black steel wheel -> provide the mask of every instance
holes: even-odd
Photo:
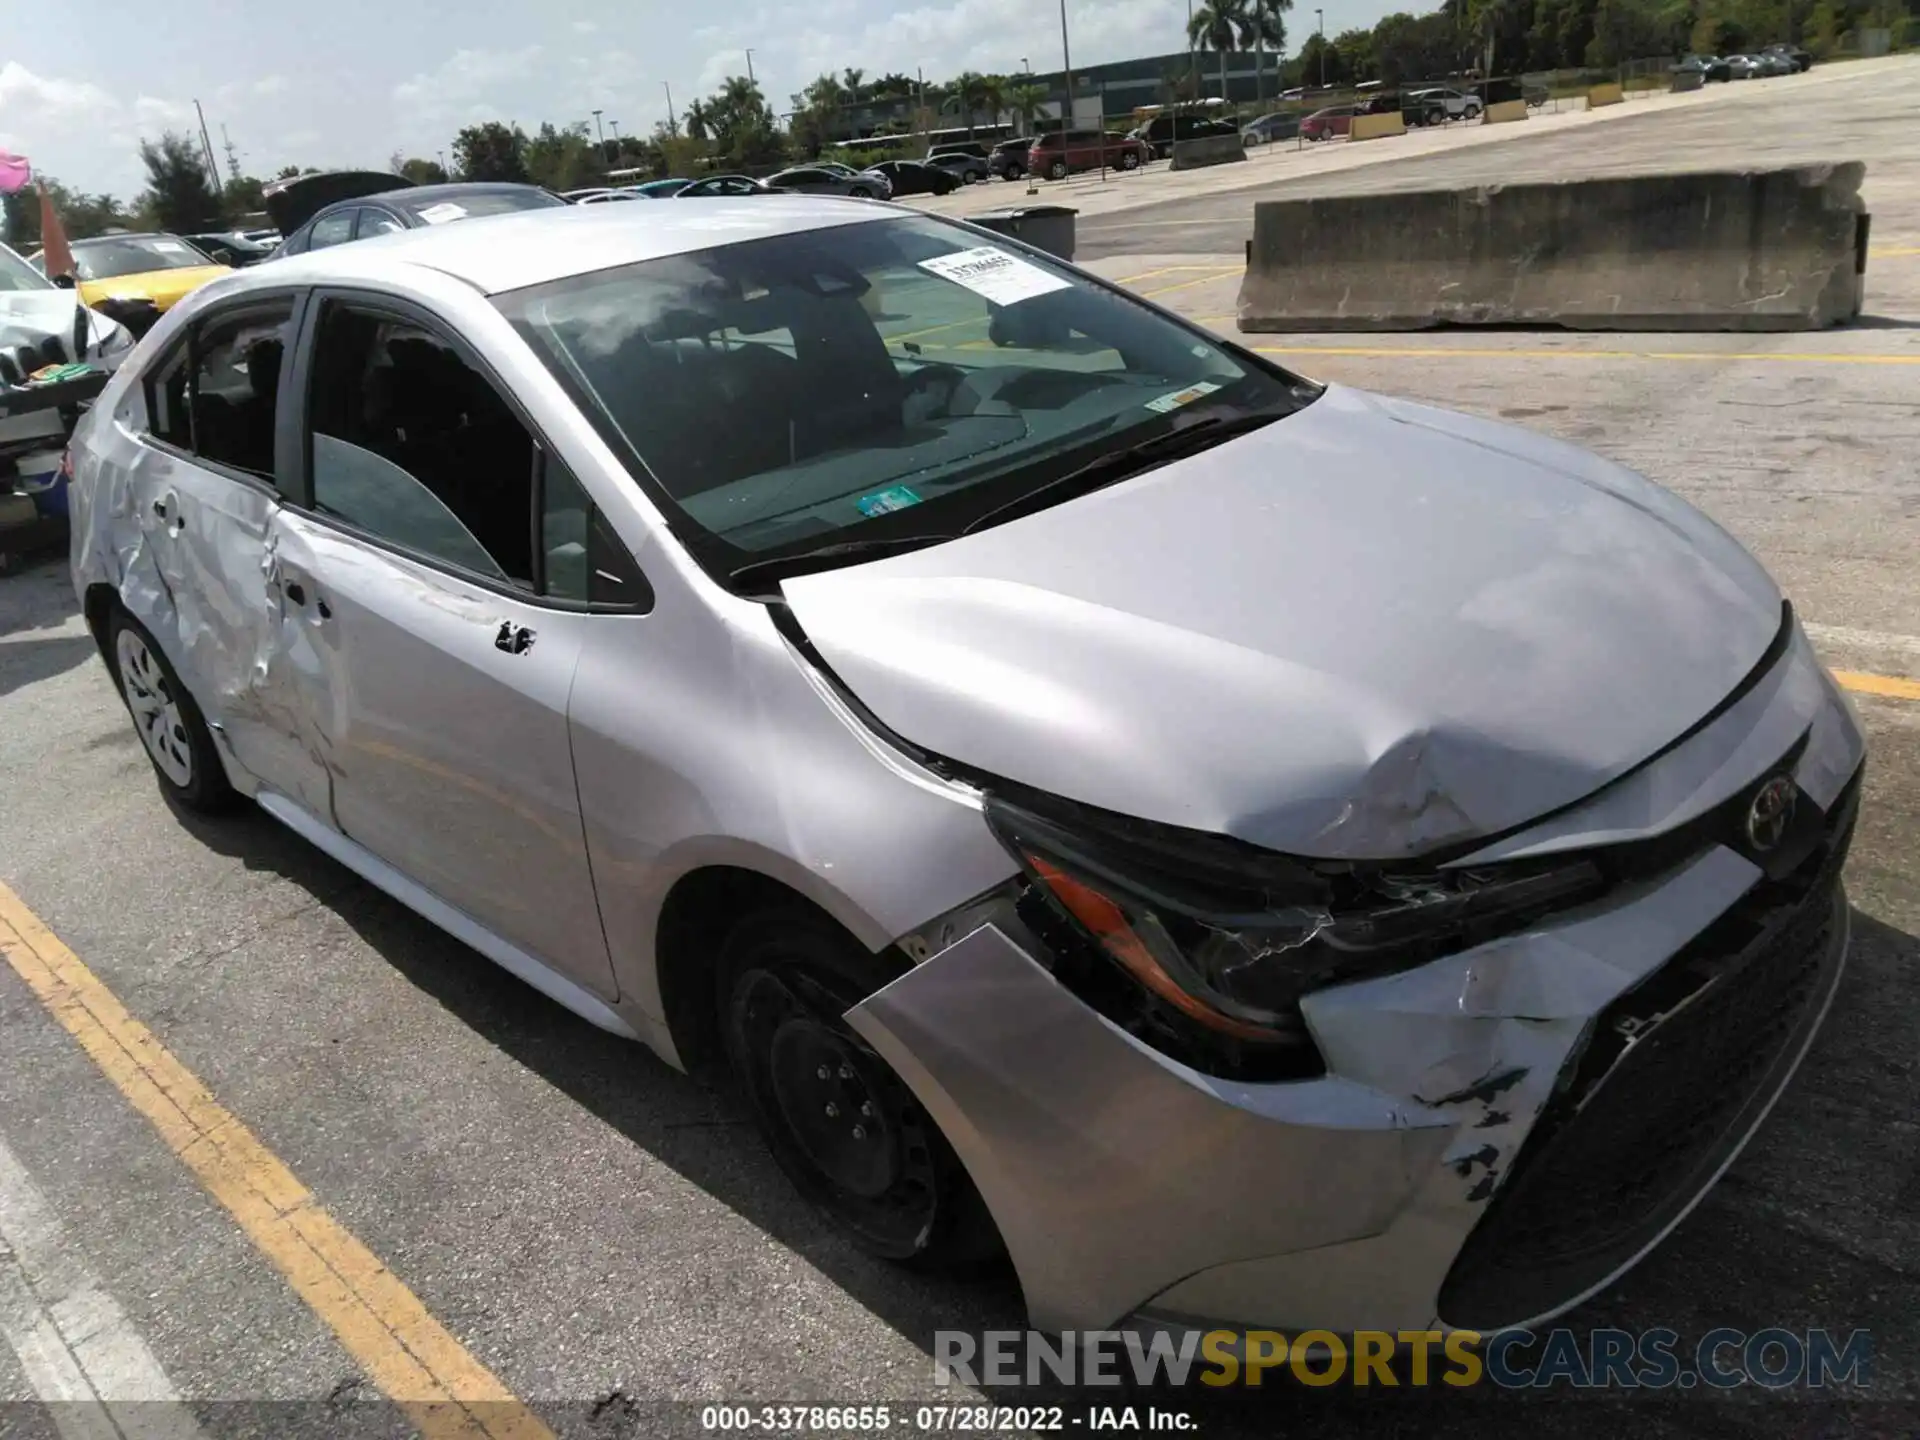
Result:
[[[721,1025],[734,1082],[775,1159],[797,1188],[861,1249],[882,1258],[926,1268],[969,1266],[990,1258],[1001,1248],[996,1229],[962,1164],[910,1089],[842,1017],[892,977],[884,965],[820,915],[798,908],[751,915],[730,934],[721,955]]]

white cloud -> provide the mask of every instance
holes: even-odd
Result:
[[[542,65],[543,47],[531,45],[513,50],[460,49],[434,69],[419,73],[393,87],[392,97],[404,132],[410,136],[424,131],[428,136],[478,120],[499,118],[502,94],[534,73]]]
[[[589,35],[596,33],[599,28],[596,22],[589,20],[574,20],[571,27],[576,34]]]

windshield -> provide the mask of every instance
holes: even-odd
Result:
[[[1291,414],[1309,395],[1298,382],[1042,257],[931,217],[910,216],[786,234],[610,269],[496,297],[496,302],[657,501],[690,551],[713,573],[846,542],[944,538],[1085,466],[1206,415]]]
[[[402,205],[415,217],[429,225],[445,223],[449,221],[566,205],[567,201],[545,191],[530,187],[524,190],[484,191],[415,199],[391,196],[385,197],[388,202]]]
[[[187,242],[173,236],[119,236],[74,243],[72,251],[78,278],[90,282],[150,272],[206,266],[215,263]]]
[[[51,282],[25,260],[4,245],[0,245],[0,292],[33,291],[43,291],[54,288]]]

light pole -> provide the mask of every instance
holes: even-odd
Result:
[[[1063,66],[1066,94],[1063,130],[1072,129],[1074,122],[1075,99],[1074,80],[1070,57],[1066,0],[1060,0],[1060,13],[1062,37]]]
[[[600,109],[595,109],[591,112],[595,123],[597,140],[604,147],[605,140],[603,128],[601,124],[601,117],[604,112]]]
[[[1187,77],[1188,82],[1195,91],[1195,99],[1198,99],[1198,83],[1195,71],[1196,63],[1193,33],[1193,0],[1187,0],[1187,33],[1189,41],[1189,63]]]
[[[1320,88],[1326,89],[1326,45],[1324,33],[1324,9],[1316,9],[1316,13],[1320,43],[1319,49],[1320,69]]]
[[[749,78],[750,84],[757,84],[753,70],[752,57],[755,51],[751,48],[745,49],[746,62],[749,74]]]
[[[678,134],[676,116],[671,96],[670,83],[663,81],[663,87],[666,95],[670,136],[677,138]]]

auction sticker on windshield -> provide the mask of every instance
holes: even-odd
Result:
[[[418,212],[421,219],[430,225],[435,225],[462,218],[467,213],[464,207],[450,202],[442,202],[424,208]]]
[[[1016,256],[990,246],[976,248],[921,261],[920,266],[931,273],[974,292],[993,304],[1008,305],[1058,290],[1070,288],[1070,283]]]
[[[1221,388],[1219,384],[1211,382],[1200,382],[1184,389],[1157,397],[1147,402],[1145,407],[1159,413],[1167,413],[1191,403]]]

